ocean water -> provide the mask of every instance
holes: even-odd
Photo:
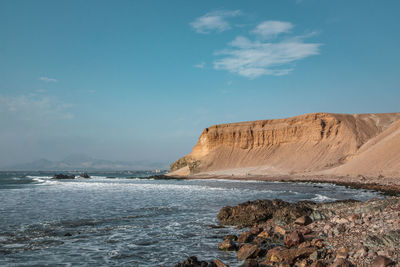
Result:
[[[188,255],[195,255],[202,260],[220,259],[232,266],[239,266],[235,253],[218,251],[217,246],[223,236],[236,231],[232,228],[214,228],[217,224],[216,215],[223,206],[235,205],[248,200],[280,198],[287,201],[312,200],[317,202],[351,198],[361,200],[365,200],[380,196],[377,192],[358,190],[327,184],[264,182],[255,181],[203,180],[158,180],[145,178],[150,172],[90,173],[92,179],[60,180],[51,180],[53,173],[12,173],[0,172],[0,266],[170,266],[185,259]]]

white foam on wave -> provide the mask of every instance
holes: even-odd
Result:
[[[330,201],[334,201],[338,199],[327,197],[329,196],[325,196],[320,194],[316,194],[316,196],[310,200],[318,202]]]

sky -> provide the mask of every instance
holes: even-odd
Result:
[[[400,1],[343,0],[217,1],[155,1],[151,0],[119,1],[88,0],[84,1],[27,1],[0,0],[0,167],[45,158],[57,161],[71,154],[80,153],[96,158],[127,161],[142,160],[171,162],[191,151],[203,129],[214,124],[286,117],[315,112],[354,113],[400,112],[400,30]]]

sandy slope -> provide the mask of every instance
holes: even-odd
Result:
[[[360,174],[372,176],[384,175],[399,176],[400,164],[400,120],[400,113],[374,114],[356,114],[352,115],[342,114],[316,113],[303,115],[285,119],[269,120],[217,125],[205,129],[200,137],[198,142],[191,153],[171,165],[171,175],[207,174],[214,175],[236,175],[240,176],[255,175],[356,175]]]

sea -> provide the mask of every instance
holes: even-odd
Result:
[[[278,198],[292,202],[303,200],[319,202],[347,199],[365,200],[384,197],[377,192],[343,187],[330,184],[292,183],[211,179],[197,180],[171,180],[148,178],[155,173],[147,171],[123,171],[119,172],[89,172],[90,179],[80,178],[72,180],[57,180],[51,179],[56,172],[0,172],[0,266],[171,266],[193,255],[203,260],[219,259],[231,266],[240,266],[241,262],[237,261],[235,252],[223,252],[216,248],[224,235],[238,232],[237,228],[229,227],[219,228],[216,216],[221,208],[228,205],[235,205],[249,200]]]

